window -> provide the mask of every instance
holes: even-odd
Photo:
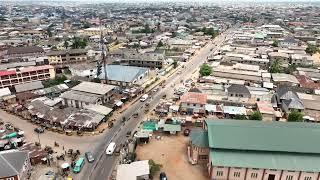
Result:
[[[193,104],[194,108],[196,105],[197,104]]]
[[[217,171],[216,176],[223,176],[223,171]]]
[[[13,177],[9,177],[11,178],[6,178],[6,180],[14,180],[16,178]]]
[[[259,173],[251,173],[251,178],[257,178],[258,174]]]
[[[234,177],[240,177],[240,172],[234,172]]]
[[[312,177],[305,177],[304,180],[312,180]]]
[[[206,155],[199,155],[199,160],[207,160],[208,158],[208,156]]]
[[[293,176],[291,175],[287,175],[286,178],[286,180],[292,180],[293,178]]]

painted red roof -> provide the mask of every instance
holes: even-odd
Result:
[[[11,75],[16,74],[16,71],[14,70],[8,70],[6,71],[0,71],[0,76]]]
[[[192,92],[188,92],[181,97],[181,102],[185,103],[202,104],[203,104],[203,105],[207,103],[207,95],[205,94]]]

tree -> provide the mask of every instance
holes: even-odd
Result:
[[[311,54],[312,55],[318,52],[318,47],[315,45],[308,44],[308,46],[305,51],[307,53]]]
[[[162,41],[160,40],[157,45],[157,47],[163,47],[164,45]]]
[[[289,115],[287,120],[289,121],[287,122],[299,122],[303,121],[303,116],[305,115],[297,110],[292,110]]]
[[[91,82],[100,83],[101,83],[101,80],[99,78],[95,78],[91,80]]]
[[[234,117],[234,119],[241,120],[247,120],[246,116],[244,115],[236,114]]]
[[[52,36],[51,28],[48,28],[47,30],[47,34],[49,37],[53,37]]]
[[[90,24],[87,22],[86,21],[83,25],[83,28],[90,28]]]
[[[251,120],[262,120],[262,114],[258,111],[256,111],[252,113],[249,118]]]
[[[273,40],[272,46],[275,47],[279,47],[279,42],[280,41],[276,40],[274,42]]]
[[[281,73],[282,71],[281,63],[277,58],[271,65],[269,69],[269,72],[272,73]]]
[[[160,164],[155,163],[152,159],[149,160],[150,172],[150,176],[153,177],[154,177],[154,175],[158,172],[159,172],[162,167],[162,165]]]
[[[177,60],[174,60],[173,63],[173,67],[174,69],[177,68],[178,64]]]
[[[72,48],[75,49],[80,49],[78,48],[84,49],[87,45],[87,39],[83,38],[85,39],[82,39],[78,37],[74,37],[73,39]]]
[[[63,45],[65,48],[66,50],[69,46],[69,44],[67,40],[65,40]]]
[[[211,65],[210,67],[208,64],[204,63],[200,68],[200,75],[203,76],[207,76],[211,75],[212,71]]]
[[[291,63],[288,67],[288,68],[285,69],[285,72],[288,74],[293,74],[294,71],[296,71],[296,65],[292,64]]]

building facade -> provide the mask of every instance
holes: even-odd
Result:
[[[211,180],[320,180],[320,170],[317,165],[320,161],[320,153],[317,142],[317,137],[320,133],[318,124],[315,125],[301,122],[293,123],[255,121],[219,120],[205,120],[204,127],[208,132],[208,139],[210,151],[208,161],[208,172]]]
[[[73,64],[87,61],[88,60],[87,55],[87,51],[82,49],[69,49],[71,50],[63,51],[52,51],[47,53],[48,59],[50,65],[62,65]]]
[[[44,65],[42,66],[38,66],[21,68],[17,68],[8,70],[0,71],[0,88],[10,87],[15,85],[24,83],[32,81],[39,81],[51,79],[55,78],[55,70],[53,66],[49,65]]]

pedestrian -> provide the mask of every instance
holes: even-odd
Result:
[[[64,151],[64,147],[63,145],[63,149]]]

